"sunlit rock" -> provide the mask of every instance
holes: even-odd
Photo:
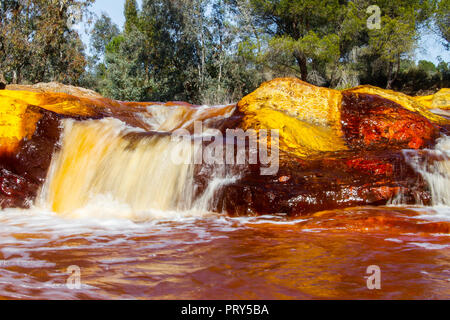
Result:
[[[420,96],[413,97],[414,100],[426,107],[430,109],[435,109],[450,110],[450,89],[448,88],[444,88],[437,91],[434,95]]]
[[[30,106],[22,101],[9,97],[1,95],[4,91],[0,91],[0,153],[13,153],[18,147],[20,142],[24,139],[30,139],[34,133],[36,128],[36,123],[38,122],[42,115],[39,107]]]
[[[61,116],[50,111],[36,107],[28,106],[23,114],[19,114],[21,120],[10,125],[9,129],[12,131],[3,131],[0,140],[3,152],[0,153],[0,207],[29,207],[35,199],[38,189],[44,182],[53,154],[57,147],[57,143],[60,136],[60,122]],[[11,137],[5,137],[5,132],[17,132],[17,136]],[[17,141],[22,134],[22,140]],[[18,106],[15,110],[21,110]],[[4,116],[2,113],[2,121]]]
[[[418,113],[430,120],[436,123],[441,124],[447,124],[448,120],[438,115],[434,114],[424,105],[420,103],[412,97],[402,93],[376,87],[368,85],[364,85],[349,89],[343,92],[360,93],[376,95],[382,97],[392,101],[400,105],[406,109],[410,111]]]
[[[57,93],[63,93],[80,97],[91,98],[104,98],[100,94],[92,90],[87,89],[79,87],[68,85],[64,85],[60,83],[56,82],[51,82],[47,83],[39,83],[32,85],[25,85],[11,84],[6,86],[6,90],[26,91],[42,93],[50,93],[48,92]]]
[[[437,108],[446,110],[450,110],[450,89],[448,88],[443,88],[433,95],[433,98],[432,103],[430,107],[434,109]]]
[[[322,152],[346,150],[345,142],[340,122],[341,118],[340,108],[342,96],[339,91],[314,86],[300,80],[291,78],[281,78],[264,83],[255,91],[242,99],[238,104],[238,108],[244,115],[242,127],[246,129],[278,129],[280,136],[280,148],[301,157],[306,157],[319,154]]]
[[[88,192],[108,192],[123,196],[121,200],[142,211],[149,206],[148,193],[160,200],[158,186],[168,174],[179,192],[176,197],[170,194],[171,186],[164,190],[169,205],[160,208],[178,208],[178,197],[185,204],[203,203],[199,208],[236,215],[285,213],[292,216],[308,214],[322,210],[362,205],[384,205],[401,194],[403,203],[431,203],[429,185],[405,160],[402,149],[415,149],[419,158],[421,149],[433,147],[449,121],[429,111],[433,104],[445,107],[448,91],[443,90],[430,100],[413,98],[403,94],[370,86],[362,86],[341,92],[308,84],[297,79],[282,78],[267,82],[254,92],[242,99],[236,106],[202,107],[182,102],[124,102],[107,99],[92,91],[54,83],[31,86],[10,86],[0,92],[0,207],[26,207],[32,204],[44,180],[54,192],[50,207],[57,211],[69,211],[90,200]],[[204,127],[225,133],[227,129],[278,129],[280,134],[280,155],[279,170],[271,175],[261,175],[261,164],[227,165],[201,163],[178,172],[178,167],[166,165],[170,152],[169,134],[180,127],[193,134],[195,121],[202,121]],[[103,139],[98,128],[103,122],[94,121],[104,118],[115,118],[132,133],[115,132],[115,140],[120,147],[115,150],[113,140]],[[76,135],[90,141],[89,148],[84,149],[82,138],[73,140],[61,136],[62,132],[69,132],[70,128],[64,127],[67,118],[80,122],[93,120],[88,131]],[[62,158],[60,149],[67,155],[73,153],[72,161],[62,162],[51,175],[47,175],[51,162]],[[129,190],[127,186],[147,186],[148,181],[159,183],[152,192]],[[180,186],[177,181],[188,172],[194,173],[193,179],[184,179],[192,190],[185,193],[186,186]],[[68,201],[67,195],[74,186],[75,177],[84,180],[77,184],[77,196]],[[108,157],[92,151],[93,144],[99,150],[105,149],[95,144],[108,144]],[[168,168],[168,172],[159,172],[156,179],[148,168]],[[73,170],[78,163],[83,159],[84,167]],[[100,157],[104,163],[90,163]],[[88,169],[95,173],[90,179]],[[120,159],[127,163],[122,168]],[[116,187],[113,181],[121,181]],[[82,131],[83,126],[75,126]],[[46,181],[48,176],[54,181]]]

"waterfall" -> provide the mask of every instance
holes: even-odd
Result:
[[[141,129],[129,127],[119,120],[110,118],[100,120],[78,121],[67,119],[63,120],[63,131],[59,150],[53,156],[46,180],[40,191],[36,202],[36,206],[70,217],[120,217],[138,220],[152,218],[166,218],[183,215],[201,215],[207,213],[213,205],[214,197],[221,187],[236,180],[237,177],[227,175],[223,167],[219,166],[214,169],[209,183],[201,194],[196,196],[196,186],[194,178],[193,143],[185,140],[172,140],[169,130],[182,127],[197,117],[190,115],[187,122],[182,109],[167,109],[162,108],[152,108],[147,121],[153,130],[164,129],[164,131],[147,132]],[[184,161],[173,161],[173,154]]]
[[[432,198],[432,205],[437,206],[446,205],[450,205],[450,136],[445,136],[440,138],[434,150],[425,150],[421,151],[411,150],[404,150],[403,152],[407,163],[411,165],[414,170],[422,176],[429,186]],[[425,158],[422,154],[425,153]]]

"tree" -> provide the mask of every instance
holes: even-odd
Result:
[[[432,15],[434,10],[434,1],[430,0],[404,0],[393,2],[386,0],[374,1],[380,8],[382,13],[381,18],[381,28],[368,30],[368,45],[365,49],[365,53],[372,57],[371,62],[373,72],[385,74],[386,80],[386,87],[391,88],[398,75],[402,58],[407,58],[413,51],[417,44],[419,29],[423,27],[428,22]]]
[[[411,52],[416,44],[418,30],[431,19],[435,4],[434,0],[402,0],[395,2],[385,0],[371,1],[367,0],[349,1],[328,0],[324,1],[306,0],[235,0],[235,2],[246,3],[255,17],[254,24],[263,30],[265,35],[257,37],[258,43],[247,42],[243,47],[251,48],[246,53],[252,52],[256,48],[264,48],[258,58],[259,63],[263,63],[278,74],[295,75],[306,81],[321,85],[340,87],[358,84],[360,75],[366,82],[381,73],[386,80],[385,85],[390,87],[397,77],[399,61]],[[370,16],[366,11],[370,5],[377,5],[381,12],[381,28],[369,29],[366,24]]]
[[[299,74],[302,80],[306,81],[308,77],[308,62],[319,67],[324,57],[329,60],[335,61],[340,57],[339,46],[339,27],[342,23],[343,11],[347,7],[336,0],[329,0],[325,1],[315,0],[304,1],[300,0],[289,1],[285,0],[250,0],[249,4],[257,18],[255,22],[264,28],[270,38],[268,42],[268,55],[266,59],[270,59],[276,65],[277,61],[270,58],[278,56],[282,57],[280,64]]]
[[[35,17],[18,1],[9,0],[0,2],[0,47],[2,54],[0,61],[0,69],[6,82],[10,82],[17,83],[21,81],[22,70],[27,66],[31,55],[31,46],[28,41],[28,37],[32,34],[33,30],[31,19]]]
[[[101,93],[109,97],[120,100],[142,101],[147,100],[155,86],[151,79],[147,77],[145,68],[142,67],[142,61],[145,55],[143,48],[145,40],[143,34],[134,29],[128,36],[118,35],[107,45],[105,55],[105,64],[106,68],[104,78],[100,81]]]
[[[85,70],[86,65],[86,61],[84,53],[84,46],[77,31],[74,30],[72,26],[76,23],[82,20],[83,16],[87,15],[89,6],[93,3],[93,0],[82,1],[74,0],[61,0],[57,1],[35,0],[37,5],[37,10],[35,24],[36,32],[33,36],[33,44],[32,49],[34,49],[32,62],[31,74],[36,75],[36,79],[31,79],[32,82],[43,81],[57,81],[71,84],[76,83]]]
[[[105,73],[102,92],[113,97],[129,100],[162,100],[175,99],[192,101],[197,99],[198,90],[197,79],[191,76],[198,64],[198,55],[196,51],[196,45],[190,34],[185,31],[188,18],[183,15],[186,5],[183,1],[143,0],[142,9],[138,10],[135,1],[126,1],[125,10],[126,19],[124,32],[113,39],[106,48],[105,59]]]
[[[2,51],[2,59],[0,59],[0,67],[7,81],[15,83],[26,82],[58,81],[70,84],[76,84],[83,73],[86,65],[86,61],[84,53],[84,47],[77,32],[72,26],[88,14],[88,9],[94,0],[87,0],[83,1],[71,0],[48,1],[44,0],[30,0],[26,2],[15,0],[5,0],[1,2],[0,35],[0,47]]]
[[[86,70],[79,80],[80,85],[93,89],[97,91],[102,91],[102,86],[105,76],[106,67],[104,62],[106,47],[112,40],[112,39],[120,34],[120,30],[118,26],[112,22],[111,18],[103,12],[100,17],[96,19],[92,29],[90,31],[90,54],[87,58],[87,65]]]
[[[438,4],[435,17],[435,21],[437,26],[438,32],[442,37],[444,41],[444,44],[449,51],[450,47],[450,0],[440,0]]]
[[[430,74],[433,73],[437,72],[437,68],[436,67],[432,62],[424,60],[420,60],[419,62],[418,60],[418,68]]]
[[[436,68],[439,74],[440,82],[440,87],[446,88],[450,87],[450,62],[446,62],[439,59],[440,61]]]
[[[138,9],[136,0],[126,0],[124,8],[125,24],[124,28],[126,33],[127,33],[131,32],[134,27],[138,26]]]
[[[411,53],[416,46],[419,30],[428,24],[436,8],[435,0],[401,0],[395,3],[387,0],[288,0],[144,0],[140,9],[135,0],[126,0],[124,8],[125,21],[124,30],[119,34],[105,17],[96,24],[97,35],[93,34],[92,43],[96,43],[98,57],[104,56],[104,62],[98,64],[97,75],[101,93],[121,100],[187,100],[192,102],[213,104],[235,101],[256,88],[262,81],[281,76],[296,76],[313,84],[332,87],[341,89],[366,83],[389,87],[402,87],[396,82],[403,81],[410,88],[416,88],[421,85],[431,86],[437,75],[429,77],[422,82],[404,81],[407,74],[431,74],[415,66],[404,66],[411,62]],[[367,22],[371,14],[366,11],[370,5],[377,5],[381,10],[380,28],[369,28]]]
[[[192,1],[172,0],[144,0],[140,17],[140,30],[145,34],[147,56],[145,62],[146,74],[153,79],[154,82],[158,84],[158,90],[153,92],[151,97],[154,99],[173,99],[188,100],[192,101],[197,99],[198,89],[198,83],[197,78],[191,75],[196,72],[199,62],[199,54],[197,50],[198,46],[193,39],[192,35],[185,31],[190,17],[185,17],[184,12],[189,10],[188,6],[192,5]]]
[[[98,61],[104,55],[106,47],[110,41],[120,33],[118,26],[112,22],[111,18],[106,14],[102,13],[100,17],[96,21],[91,32],[91,36],[90,41],[91,49],[94,55],[95,61]]]

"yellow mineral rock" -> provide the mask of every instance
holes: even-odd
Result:
[[[415,101],[424,106],[430,109],[433,101],[433,96],[435,95],[428,95],[426,96],[418,96],[412,97]]]
[[[93,99],[78,97],[63,93],[45,92],[22,91],[16,90],[0,90],[0,100],[10,98],[19,101],[26,105],[31,105],[38,106],[44,109],[60,114],[70,116],[93,116],[97,114],[95,107],[101,107],[101,103],[97,104]]]
[[[42,116],[38,107],[30,106],[22,101],[6,96],[0,96],[0,153],[13,153],[18,146],[20,141],[25,138],[30,139],[34,133],[36,124]]]
[[[445,110],[450,110],[450,88],[443,88],[434,95],[433,94],[433,98],[431,106],[432,110],[437,108]]]
[[[243,114],[242,129],[278,129],[280,134],[280,148],[303,158],[334,151],[347,150],[341,123],[342,92],[335,90],[315,86],[294,78],[279,78],[262,84],[257,90],[243,98],[238,104],[238,108]],[[118,118],[131,125],[147,129],[145,121],[134,115],[144,113],[149,103],[134,103],[117,101],[105,98],[93,91],[54,83],[29,86],[8,86],[6,90],[0,90],[0,151],[14,152],[22,138],[30,138],[34,132],[36,124],[42,115],[42,108],[65,116],[90,118],[111,117]],[[443,89],[433,96],[419,97],[414,98],[401,93],[365,85],[343,91],[377,95],[395,102],[407,109],[419,113],[437,124],[448,124],[449,120],[431,112],[428,108],[449,109],[450,89]],[[186,104],[187,115],[192,113],[191,106]],[[206,118],[212,114],[207,113]]]
[[[13,90],[0,90],[0,152],[4,152],[11,153],[15,151],[20,141],[24,138],[31,138],[36,128],[36,124],[42,116],[41,110],[43,109],[55,112],[59,114],[70,116],[95,116],[100,108],[104,105],[92,98],[88,98],[78,97],[64,93],[42,92],[35,90],[31,91]]]
[[[417,102],[430,109],[435,109],[450,110],[450,88],[443,88],[433,95],[422,96],[418,96],[412,98]]]
[[[255,113],[264,108],[268,108],[281,111],[288,115],[309,123],[327,127],[332,127],[336,132],[340,132],[340,105],[342,97],[339,91],[315,86],[307,83],[295,78],[278,78],[264,83],[256,90],[242,99],[238,105],[239,109],[246,114]]]
[[[294,153],[302,158],[325,151],[346,150],[340,123],[340,108],[342,96],[339,91],[315,86],[294,78],[280,78],[262,84],[257,90],[243,98],[238,104],[239,110],[245,114],[243,125],[244,129],[280,129],[280,149]]]
[[[429,111],[426,106],[426,102],[428,98],[423,98],[424,103],[422,103],[416,99],[412,97],[402,93],[380,88],[374,86],[368,85],[364,85],[356,87],[344,91],[348,92],[365,93],[370,94],[377,95],[392,101],[398,104],[411,111],[416,112],[422,115],[427,118],[431,121],[440,124],[448,124],[449,121],[446,119]]]
[[[342,137],[336,135],[336,132],[330,128],[310,123],[288,115],[283,112],[268,108],[261,108],[256,114],[244,116],[243,130],[253,129],[257,130],[262,129],[270,130],[271,129],[278,129],[280,137],[279,145],[281,150],[287,151],[301,157],[305,157],[318,155],[322,152],[333,151],[346,150],[347,148]]]

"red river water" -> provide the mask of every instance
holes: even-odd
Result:
[[[231,218],[221,215],[209,215],[201,217],[182,217],[138,223],[123,219],[69,219],[60,217],[52,213],[35,210],[6,210],[0,214],[0,298],[9,299],[446,299],[450,298],[450,208],[444,207],[435,209],[394,207],[376,208],[364,207],[328,212],[319,217],[292,220],[281,216],[264,217]],[[380,267],[380,289],[369,290],[367,268],[373,265]],[[80,286],[70,288],[71,266],[76,266],[80,272]]]

